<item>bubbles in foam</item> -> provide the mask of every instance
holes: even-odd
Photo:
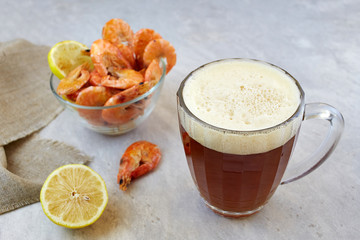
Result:
[[[300,103],[300,92],[292,78],[279,69],[266,64],[250,60],[223,60],[223,61],[211,63],[195,71],[185,84],[182,94],[185,104],[190,111],[201,120],[211,125],[229,130],[248,131],[264,129],[280,124],[293,115]],[[295,135],[300,125],[302,118],[300,113],[291,123],[267,131],[238,133],[229,131],[224,131],[204,125],[188,115],[181,107],[179,113],[180,123],[192,138],[204,146],[216,151],[235,154],[250,154],[266,152],[285,144],[289,139]]]
[[[242,131],[262,129],[276,125],[284,121],[292,115],[297,109],[300,99],[300,94],[293,80],[281,71],[257,62],[232,60],[224,62],[212,63],[194,73],[187,81],[183,91],[184,100],[189,110],[202,120],[212,125],[223,128]]]

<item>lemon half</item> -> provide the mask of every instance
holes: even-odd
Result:
[[[44,212],[49,219],[60,226],[71,228],[81,228],[92,224],[101,216],[108,202],[108,195],[105,183],[99,174],[87,166],[79,164],[69,164],[61,167],[52,172],[45,181],[41,190],[40,199]]]
[[[91,59],[88,52],[86,52],[89,48],[85,45],[76,41],[71,40],[67,40],[58,43],[53,46],[50,50],[48,54],[48,63],[52,73],[60,79],[64,78],[69,72],[78,66],[88,61],[92,67],[93,65]]]

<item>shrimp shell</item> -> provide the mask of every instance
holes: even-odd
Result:
[[[107,40],[99,39],[95,41],[94,41],[91,47],[91,58],[93,62],[94,66],[94,67],[98,73],[102,76],[106,76],[111,68],[131,68],[131,66],[121,53],[118,47],[117,47]]]
[[[80,92],[86,88],[90,86],[91,86],[90,81],[90,80],[85,84],[80,88],[80,89],[73,93],[66,95],[66,97],[70,100],[74,102],[76,102],[76,100]]]
[[[124,20],[116,18],[109,20],[104,26],[102,30],[102,38],[109,41],[115,45],[124,44],[128,46],[132,49],[133,47],[133,38],[134,34],[129,24],[124,21]]]
[[[106,87],[102,86],[91,86],[82,90],[79,94],[76,100],[76,104],[86,106],[103,106],[106,102],[112,95],[111,93]]]
[[[137,108],[132,104],[127,106],[117,107],[102,110],[102,116],[104,120],[112,124],[121,124],[126,123],[142,114],[142,111]],[[134,86],[121,92],[115,95],[108,99],[104,106],[111,106],[127,102],[135,98],[139,95],[139,91],[137,86]]]
[[[92,86],[100,86],[101,84],[102,76],[95,70],[94,70],[90,73],[90,77],[89,81]]]
[[[134,34],[133,40],[134,48],[134,52],[136,56],[137,60],[141,66],[143,65],[143,61],[142,61],[144,50],[149,42],[156,39],[160,39],[162,38],[160,34],[156,32],[152,29],[142,28],[144,29],[141,29]]]
[[[137,87],[138,88],[139,96],[144,94],[147,92],[158,83],[161,78],[163,72],[159,65],[159,61],[156,59],[154,59],[145,72],[145,79],[144,83],[140,83]],[[151,100],[153,94],[150,94],[145,98],[137,102],[136,103],[135,105],[139,110],[144,111],[146,107],[150,104]]]
[[[147,173],[155,168],[158,164],[161,158],[161,152],[158,146],[154,144],[147,141],[139,141],[132,144],[127,148],[122,157],[120,163],[119,172],[117,176],[117,181],[121,190],[125,191],[132,178],[137,178]]]
[[[90,67],[89,63],[85,63],[81,65],[72,70],[65,78],[61,79],[59,84],[57,88],[57,93],[60,95],[68,95],[74,93],[84,86],[88,81],[90,77],[90,73],[89,71]]]
[[[115,69],[112,71],[115,76],[109,76],[102,78],[101,83],[103,86],[121,89],[127,89],[139,84],[139,83],[144,81],[144,78],[142,74],[134,70],[130,69]]]
[[[112,95],[111,91],[109,91],[106,87],[100,86],[91,86],[82,90],[79,94],[76,100],[76,104],[87,106],[103,106]],[[102,118],[102,111],[97,109],[83,109],[79,108],[78,111],[80,116],[81,116],[86,119],[89,123],[96,125],[104,125],[105,123],[103,119]]]
[[[135,59],[134,52],[130,47],[123,44],[118,44],[117,46],[119,49],[124,58],[128,61],[131,66],[131,68],[134,68],[135,66]]]
[[[152,40],[146,47],[144,51],[143,58],[143,62],[145,66],[149,66],[154,59],[166,58],[166,62],[167,64],[166,69],[166,73],[168,73],[176,63],[176,55],[174,47],[167,41],[163,39],[155,39],[157,40]]]
[[[159,61],[156,59],[154,59],[148,67],[145,72],[144,78],[145,80],[145,82],[152,82],[153,85],[155,85],[161,78],[163,72],[161,68],[160,69]]]

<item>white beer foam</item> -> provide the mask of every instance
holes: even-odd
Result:
[[[185,104],[193,114],[206,123],[221,128],[240,131],[250,131],[263,129],[278,125],[286,120],[294,114],[300,103],[300,93],[293,79],[281,70],[264,63],[250,60],[238,60],[230,59],[211,63],[193,73],[186,83],[183,90],[183,97]],[[261,134],[231,134],[204,126],[183,112],[179,115],[181,123],[191,137],[206,147],[222,152],[237,154],[249,154],[267,152],[286,143],[291,137],[295,135],[301,120]]]

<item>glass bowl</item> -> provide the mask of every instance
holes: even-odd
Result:
[[[144,121],[151,113],[155,107],[165,80],[166,70],[165,62],[161,60],[160,62],[162,66],[162,76],[156,85],[151,88],[148,92],[129,101],[121,104],[110,106],[87,106],[79,105],[66,99],[66,98],[59,95],[56,91],[58,85],[60,81],[55,75],[51,74],[50,79],[50,86],[51,90],[60,103],[64,106],[66,110],[70,111],[74,117],[75,121],[79,121],[87,128],[99,133],[110,135],[119,135],[130,131],[134,129]],[[111,123],[105,120],[102,116],[104,111],[116,113],[116,120]]]

